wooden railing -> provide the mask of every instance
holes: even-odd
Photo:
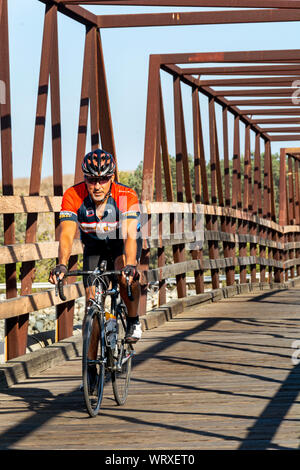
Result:
[[[194,272],[196,293],[204,292],[204,272],[211,272],[212,288],[220,287],[220,272],[226,273],[226,285],[233,285],[238,271],[241,283],[245,283],[250,272],[252,282],[256,282],[258,272],[260,282],[280,282],[299,273],[300,245],[300,208],[299,167],[300,149],[281,149],[279,200],[275,202],[271,142],[281,140],[295,140],[295,135],[272,135],[274,130],[262,127],[266,123],[291,124],[295,121],[288,117],[300,109],[284,109],[284,118],[266,119],[264,115],[281,114],[277,108],[260,110],[261,100],[235,100],[226,98],[228,91],[213,88],[238,87],[230,93],[241,96],[240,86],[263,87],[255,91],[242,89],[246,96],[293,96],[293,80],[298,77],[299,51],[243,51],[237,52],[218,52],[150,56],[143,170],[142,205],[142,226],[144,242],[140,268],[142,293],[139,309],[141,315],[146,314],[148,284],[155,281],[159,282],[159,304],[166,303],[166,278],[176,276],[178,298],[187,295],[186,274]],[[8,0],[0,0],[0,81],[6,85],[5,103],[0,103],[2,182],[0,205],[4,228],[4,244],[0,249],[0,264],[5,265],[6,299],[0,303],[0,318],[6,322],[6,359],[26,353],[29,313],[55,305],[57,313],[57,341],[73,333],[74,298],[84,295],[83,284],[70,278],[65,288],[67,301],[63,303],[54,295],[53,289],[43,292],[32,293],[36,261],[58,258],[59,213],[63,191],[62,140],[63,133],[60,114],[60,76],[57,14],[68,16],[85,28],[85,38],[78,126],[76,156],[74,163],[74,184],[82,180],[81,163],[87,147],[87,137],[90,131],[92,149],[103,147],[117,159],[104,62],[104,57],[99,27],[112,27],[111,21],[75,5],[69,6],[56,1],[39,0],[46,4],[36,108],[29,189],[28,196],[15,196],[12,151],[14,139],[21,138],[13,135],[11,113],[8,18]],[[164,113],[164,92],[160,77],[163,72],[172,77],[174,101],[174,134],[176,161],[176,184],[172,180],[167,132],[170,128]],[[46,124],[49,120],[52,128],[53,196],[40,196]],[[193,159],[194,179],[191,175],[185,124],[182,85],[190,87],[192,101]],[[42,242],[37,239],[39,213],[53,213],[53,241]],[[26,214],[25,244],[15,243],[16,213]],[[138,26],[141,17],[117,15],[114,26]],[[80,241],[74,243],[69,269],[74,269],[82,249]],[[202,126],[203,96],[208,101],[208,128],[204,133]],[[166,16],[143,16],[148,25],[165,24]],[[233,21],[260,21],[261,12],[254,12],[250,20],[246,11]],[[244,169],[241,165],[240,145],[242,125],[245,137]],[[277,21],[288,12],[270,11],[268,21]],[[20,296],[17,290],[17,263],[22,263]],[[222,144],[216,111],[218,106],[222,113]],[[210,21],[223,22],[225,12],[214,13]],[[252,74],[261,74],[262,66],[272,77],[253,79]],[[234,129],[231,154],[229,126],[232,117]],[[251,133],[255,133],[255,150],[251,152]],[[199,24],[208,20],[204,13],[197,16]],[[180,15],[176,24],[185,24],[186,18]],[[229,75],[228,79],[214,80],[216,75]],[[287,88],[268,90],[276,83]],[[47,113],[47,104],[51,98],[51,113]],[[268,100],[264,106],[279,104]],[[193,13],[188,21],[193,23],[196,19]],[[209,160],[205,155],[205,148],[209,148]],[[264,146],[264,159],[261,153],[261,142]],[[227,11],[226,21],[233,19]],[[237,106],[249,106],[246,111]],[[290,132],[296,132],[294,127],[288,127]],[[175,25],[171,17],[166,21]],[[278,202],[279,214],[274,208]],[[209,80],[201,80],[206,74]],[[173,257],[167,257],[169,249]],[[244,78],[235,78],[242,73]]]
[[[299,241],[300,225],[281,226],[272,221],[236,209],[201,204],[158,202],[141,203],[142,232],[145,246],[151,249],[164,250],[171,246],[173,250],[180,246],[184,253],[184,260],[179,262],[164,263],[160,260],[159,264],[141,270],[141,282],[144,286],[154,282],[159,282],[159,305],[166,303],[166,279],[176,276],[178,297],[187,295],[186,274],[193,272],[195,279],[196,293],[204,292],[204,273],[210,272],[213,280],[213,288],[220,287],[219,274],[226,273],[226,285],[234,285],[236,267],[239,267],[240,283],[246,282],[245,272],[251,273],[251,282],[257,282],[257,273],[261,282],[281,282],[300,273]],[[20,316],[63,303],[55,294],[53,289],[15,297],[0,302],[0,319],[7,319]],[[8,245],[0,247],[0,264],[34,261],[56,258],[58,253],[58,241],[43,242]],[[3,214],[10,213],[14,207],[14,213],[47,212],[53,213],[60,210],[61,197],[36,196],[29,197],[13,196],[0,196],[0,210]],[[65,286],[67,303],[84,295],[83,282],[74,282]],[[68,324],[61,331],[68,331],[72,328],[73,314],[64,316],[62,321]],[[76,239],[73,245],[72,255],[82,254],[82,246],[80,240]],[[209,245],[212,241],[218,250],[213,253],[222,251],[227,256],[210,256]],[[215,230],[208,230],[208,217],[216,217]],[[239,229],[243,224],[243,234]],[[59,337],[57,333],[57,339],[63,339],[63,335]]]

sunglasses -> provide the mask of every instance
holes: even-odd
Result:
[[[102,185],[107,183],[111,180],[111,176],[97,177],[88,177],[86,176],[85,178],[88,184],[96,185],[98,183]]]

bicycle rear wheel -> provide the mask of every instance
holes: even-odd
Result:
[[[129,344],[125,343],[125,330],[123,324],[126,326],[126,314],[123,308],[122,310],[118,315],[118,338],[117,345],[118,357],[113,357],[113,353],[110,349],[111,377],[114,397],[118,405],[123,405],[127,399],[129,387],[131,373],[133,349]],[[123,322],[120,317],[122,314]]]
[[[91,417],[95,417],[99,411],[103,395],[105,368],[105,351],[104,328],[98,308],[94,306],[90,308],[90,309],[87,315],[84,328],[83,341],[82,366],[83,384],[84,397],[87,410]]]

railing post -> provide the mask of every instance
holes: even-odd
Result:
[[[287,198],[286,175],[286,155],[285,148],[281,148],[280,153],[280,168],[279,191],[279,224],[283,229],[287,222]],[[285,246],[286,240],[286,236],[283,231],[279,236],[281,244],[283,245],[283,249],[281,249],[281,253],[280,257],[283,264],[286,259],[286,251]],[[280,281],[283,282],[286,280],[285,269],[281,269],[280,276]]]
[[[217,206],[217,168],[216,145],[217,145],[216,138],[216,133],[215,128],[216,124],[215,119],[215,102],[213,98],[209,98],[209,123],[210,145],[210,162],[211,184],[211,201],[212,205]],[[218,244],[218,240],[212,240],[208,242],[209,248],[209,257],[213,260],[218,259],[219,253]],[[218,220],[216,215],[212,214],[208,216],[207,229],[211,231],[218,231]],[[216,268],[211,269],[212,285],[213,289],[219,288],[219,270],[220,269]]]
[[[148,88],[146,119],[145,140],[143,168],[143,180],[141,200],[142,204],[153,200],[154,188],[154,180],[156,159],[158,132],[159,106],[160,100],[159,96],[160,78],[159,74],[160,70],[160,59],[155,56],[150,56],[149,65]],[[143,239],[143,246],[140,264],[140,270],[145,271],[149,270],[150,248],[148,243],[149,239],[151,222],[151,214],[145,214],[144,225],[142,229]],[[141,279],[141,295],[139,305],[139,315],[145,315],[147,307],[147,291],[148,283],[144,276]]]
[[[189,180],[187,180],[187,155],[185,138],[184,121],[181,92],[180,77],[178,76],[173,78],[174,90],[174,110],[175,132],[176,162],[176,177],[177,199],[178,202],[183,202],[184,183],[189,202],[191,202],[191,193],[189,185]],[[181,298],[186,296],[186,273],[176,275],[178,297]],[[185,261],[185,245],[181,243],[173,246],[174,260],[175,263]],[[177,226],[181,232],[181,239],[184,232],[184,215],[178,215]]]
[[[0,103],[1,135],[1,152],[2,174],[2,192],[4,196],[12,196],[14,192],[13,187],[12,140],[10,90],[9,50],[8,17],[7,0],[0,0],[0,79],[4,86],[4,96]],[[5,354],[7,360],[16,357],[19,353],[20,338],[23,328],[22,316],[8,319],[5,322]],[[12,298],[17,296],[16,263],[5,264],[6,294],[6,298]],[[15,218],[13,213],[3,215],[4,223],[4,245],[11,245],[15,243]]]
[[[228,107],[224,106],[222,110],[223,133],[224,167],[224,185],[225,207],[229,209],[231,202],[230,186],[231,188],[230,179],[229,150],[228,141]],[[225,268],[226,278],[226,285],[230,286],[234,285],[235,279],[235,267],[231,265]],[[231,217],[225,216],[222,220],[222,231],[230,235],[232,233],[231,228]],[[232,246],[234,246],[232,242],[227,242],[227,241],[223,243],[224,249],[224,256],[227,258],[233,257],[233,251]]]
[[[300,192],[299,179],[299,156],[298,154],[295,158],[295,223],[298,227],[300,224],[300,195],[299,190]],[[297,263],[300,261],[300,250],[298,246],[295,251],[297,261],[296,272],[297,272],[297,276],[300,276],[300,264]],[[300,234],[296,232],[295,237],[295,241],[298,245],[300,241]]]

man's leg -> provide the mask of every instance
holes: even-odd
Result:
[[[135,342],[140,338],[142,333],[138,315],[138,310],[140,295],[140,284],[138,279],[133,280],[131,286],[133,300],[129,300],[127,292],[127,283],[126,279],[121,275],[119,279],[120,293],[122,298],[127,308],[128,312],[128,326],[126,334],[127,340],[129,342]],[[121,270],[125,267],[125,255],[120,255],[115,260],[115,270]]]
[[[97,348],[99,337],[100,332],[99,331],[98,323],[95,321],[93,328],[88,355],[90,359],[96,359],[97,355]],[[95,290],[94,286],[89,286],[86,279],[84,280],[86,301],[85,306],[85,312],[82,325],[82,334],[84,333],[84,329],[86,321],[87,312],[87,308],[89,303],[89,299],[93,299],[95,294]],[[98,264],[100,258],[99,256],[92,255],[90,256],[84,256],[83,261],[83,270],[94,270]]]

